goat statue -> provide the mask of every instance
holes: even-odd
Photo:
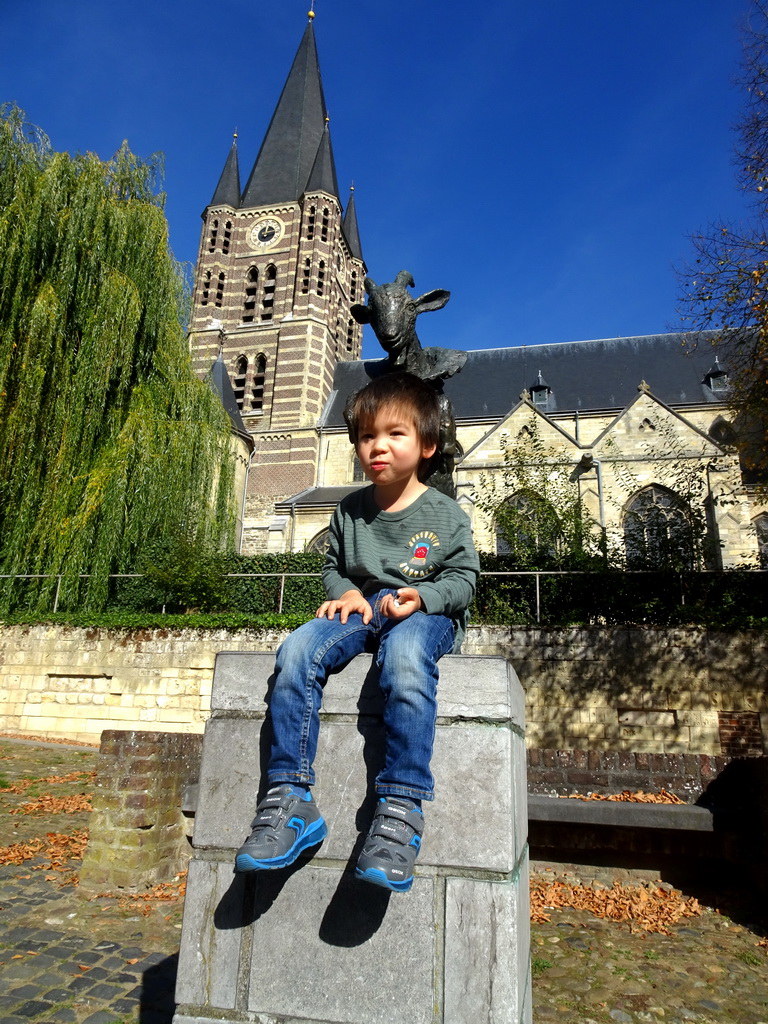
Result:
[[[467,352],[440,348],[422,348],[415,330],[416,318],[420,313],[444,308],[450,297],[450,291],[435,289],[414,299],[407,288],[415,286],[411,273],[402,269],[393,282],[378,286],[371,278],[365,277],[364,287],[368,297],[368,305],[356,303],[351,308],[352,315],[359,324],[370,324],[388,358],[387,372],[406,371],[432,384],[439,396],[441,420],[438,450],[426,466],[422,480],[451,497],[456,497],[452,473],[456,460],[462,453],[456,434],[455,421],[450,401],[443,391],[443,381],[461,370],[467,359]]]
[[[371,278],[365,277],[364,288],[369,298],[368,305],[354,304],[351,308],[352,317],[360,324],[370,324],[383,349],[388,355],[392,370],[406,371],[424,380],[441,380],[450,377],[462,368],[467,358],[467,352],[438,348],[422,348],[415,330],[416,318],[420,313],[444,308],[450,297],[450,292],[437,288],[415,299],[406,288],[415,286],[411,273],[402,269],[392,283],[377,285]]]

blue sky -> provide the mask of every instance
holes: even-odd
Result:
[[[425,344],[478,348],[651,334],[677,328],[680,285],[673,269],[690,253],[687,236],[718,218],[738,222],[748,211],[734,184],[731,133],[742,99],[734,83],[749,0],[488,0],[484,3],[316,0],[315,28],[341,191],[353,180],[363,249],[370,276],[384,282],[406,267],[414,274],[417,294],[440,286],[453,292],[447,308],[419,319],[419,334]],[[306,24],[307,0],[188,2],[127,0],[0,0],[0,101],[15,101],[50,137],[55,149],[112,155],[125,137],[139,156],[163,150],[171,244],[179,260],[195,261],[202,211],[211,197],[237,127],[243,181],[247,176]],[[367,333],[365,354],[380,354],[374,338]]]

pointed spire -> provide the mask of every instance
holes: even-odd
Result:
[[[329,122],[327,118],[323,133],[306,187],[305,192],[311,192],[322,191],[339,198],[336,172],[330,136]]]
[[[344,216],[342,227],[352,256],[362,261],[363,259],[354,200],[354,184],[350,188],[350,195]]]
[[[239,205],[240,187],[239,166],[237,148],[237,132],[235,131],[231,148],[214,194],[209,205],[228,205],[236,209]]]
[[[232,430],[247,441],[252,452],[254,444],[252,436],[247,429],[243,421],[226,367],[221,346],[218,355],[211,368],[209,381],[212,388],[218,395],[229,417]]]
[[[253,207],[297,200],[304,192],[312,170],[324,132],[326,117],[326,109],[312,23],[310,19],[241,199],[240,207]]]

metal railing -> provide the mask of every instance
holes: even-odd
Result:
[[[481,571],[480,577],[533,577],[535,586],[535,615],[537,624],[541,622],[541,578],[552,576],[568,577],[585,576],[603,578],[607,575],[634,576],[658,575],[663,570],[638,570],[606,569],[602,570],[549,570]],[[286,580],[293,578],[320,578],[322,574],[318,572],[263,572],[259,573],[232,573],[224,574],[224,578],[241,579],[262,579],[271,578],[280,580],[276,613],[282,615],[284,602]],[[0,574],[0,579],[57,579],[52,612],[57,613],[62,583],[65,574]],[[685,590],[683,584],[687,575],[722,575],[730,570],[693,570],[690,574],[678,573],[680,580],[680,603],[685,606]],[[108,574],[108,579],[138,579],[145,578],[145,574],[136,573]],[[767,574],[768,570],[755,568],[747,570],[732,570],[752,574]],[[88,579],[93,574],[79,574],[78,579]],[[161,613],[165,613],[165,605]]]

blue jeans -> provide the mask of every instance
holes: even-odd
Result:
[[[380,670],[379,684],[384,697],[385,763],[375,782],[377,794],[432,800],[434,783],[429,767],[434,740],[437,705],[438,659],[453,649],[454,627],[448,616],[418,612],[397,623],[380,615],[380,600],[389,590],[382,590],[368,598],[374,613],[371,622],[364,625],[360,614],[352,614],[342,625],[337,614],[332,621],[322,617],[304,624],[287,638],[278,650],[275,668],[276,680],[270,701],[273,740],[268,768],[269,783],[292,782],[309,786],[315,782],[313,763],[317,748],[323,688],[330,671],[341,669],[361,652],[376,651],[376,662]]]

